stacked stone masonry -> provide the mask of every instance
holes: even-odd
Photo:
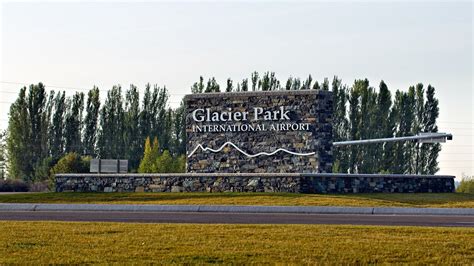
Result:
[[[302,90],[297,91],[240,92],[232,93],[213,93],[186,95],[185,99],[187,114],[186,120],[187,142],[187,152],[188,156],[199,145],[215,149],[230,141],[249,154],[256,154],[262,152],[272,152],[280,148],[299,153],[315,152],[310,156],[291,155],[282,151],[270,156],[264,155],[250,158],[239,152],[233,146],[228,146],[216,153],[199,149],[187,159],[187,172],[194,173],[329,173],[332,169],[332,119],[333,97],[331,92],[319,90]],[[192,130],[197,126],[238,126],[243,125],[262,126],[267,129],[280,123],[305,124],[309,126],[301,130],[292,130],[270,131],[272,130],[229,132],[197,132]],[[212,112],[230,111],[234,112],[250,112],[248,121],[212,121],[196,122],[191,115],[195,109],[208,109]],[[289,120],[279,120],[265,121],[261,119],[257,121],[253,120],[251,111],[257,107],[277,113],[282,108],[288,112]]]
[[[56,192],[63,192],[281,192],[304,193],[362,193],[385,192],[454,192],[454,176],[418,176],[396,175],[325,174],[219,174],[181,174],[56,174]]]

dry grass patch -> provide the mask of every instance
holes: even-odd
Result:
[[[471,264],[474,260],[474,228],[442,228],[326,225],[234,225],[166,224],[102,223],[68,222],[0,222],[0,264],[22,263],[39,263],[43,264],[60,263],[180,263],[288,263],[305,264],[317,262],[336,264],[362,263]]]
[[[277,193],[29,193],[31,194],[0,195],[0,203],[95,203],[118,204],[185,204],[220,205],[269,205],[292,206],[350,206],[359,207],[363,206],[372,207],[382,206],[387,207],[437,207],[474,208],[474,194],[452,193],[402,193],[340,194],[327,195],[317,194]]]

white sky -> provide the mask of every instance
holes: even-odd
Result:
[[[228,76],[236,82],[256,71],[274,71],[282,83],[290,76],[306,78],[309,73],[318,81],[338,75],[347,85],[357,78],[368,78],[375,87],[383,79],[391,90],[404,89],[419,82],[434,85],[440,102],[439,131],[453,133],[454,140],[444,144],[440,157],[441,174],[452,174],[460,177],[462,173],[474,176],[474,101],[472,77],[473,43],[473,6],[471,2],[457,2],[434,3],[425,1],[420,3],[398,2],[375,3],[355,2],[292,2],[180,3],[151,2],[143,3],[56,3],[26,3],[8,2],[1,5],[1,26],[0,129],[6,128],[9,106],[22,84],[42,82],[48,86],[89,89],[95,84],[104,91],[119,83],[126,89],[131,82],[142,88],[148,82],[167,86],[171,94],[171,103],[174,107],[184,94],[190,93],[190,87],[202,74],[206,79],[214,75],[223,87]],[[67,89],[70,94],[75,90]]]

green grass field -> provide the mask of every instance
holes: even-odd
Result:
[[[281,193],[30,193],[26,194],[0,195],[0,203],[95,203],[118,204],[184,204],[239,205],[270,205],[293,206],[366,206],[374,207],[383,206],[410,207],[437,207],[474,208],[474,194],[454,193],[424,193],[414,194],[402,193],[343,194],[332,195],[310,194]]]
[[[175,263],[237,263],[276,263],[311,264],[315,262],[337,264],[358,263],[470,264],[474,263],[474,228],[393,227],[377,226],[309,225],[220,225],[108,223],[60,222],[0,222],[0,264],[37,263],[43,264],[86,263],[158,263],[162,264]]]

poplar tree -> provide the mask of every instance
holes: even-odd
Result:
[[[0,179],[5,179],[6,169],[6,131],[2,131],[1,133],[0,131]]]
[[[82,115],[84,104],[84,93],[75,93],[72,98],[68,99],[68,109],[66,114],[65,125],[65,135],[64,133],[65,141],[65,152],[68,153],[73,152],[78,153],[82,153],[81,132],[83,123],[82,119]]]
[[[256,91],[257,89],[257,84],[259,79],[259,75],[257,71],[255,71],[251,74],[252,90],[252,91]]]
[[[302,89],[311,89],[312,80],[313,80],[311,75],[309,75],[307,79],[305,81],[303,85]]]
[[[291,90],[300,90],[301,86],[301,82],[299,78],[294,78],[291,85],[291,87],[292,85]]]
[[[58,160],[64,152],[64,124],[66,109],[66,103],[65,92],[63,91],[62,93],[58,93],[54,100],[54,112],[52,121],[50,145],[51,145],[51,155],[54,160]]]
[[[95,157],[97,154],[96,144],[98,131],[97,126],[98,128],[98,119],[100,107],[100,93],[98,88],[94,86],[93,89],[89,90],[87,99],[86,110],[86,115],[84,121],[84,129],[83,142],[82,140],[84,151],[84,155],[89,155]]]
[[[360,112],[360,94],[361,88],[360,88],[364,81],[356,80],[352,88],[350,89],[348,103],[349,101],[349,115],[348,113],[349,121],[349,136],[350,140],[360,140],[360,119],[361,121]],[[359,155],[358,149],[355,145],[351,145],[349,149],[349,173],[358,173],[358,163],[361,159]]]
[[[333,142],[348,140],[348,121],[346,116],[347,112],[347,88],[341,86],[341,80],[335,76],[332,83],[333,101]],[[345,173],[348,171],[349,163],[348,148],[344,146],[341,146],[333,149],[334,162],[333,167],[333,172],[340,173]]]
[[[233,90],[233,83],[232,79],[228,78],[227,81],[227,83],[226,90],[224,91],[228,92],[232,92]]]
[[[115,159],[119,158],[123,158],[125,148],[123,144],[124,124],[124,115],[121,90],[121,86],[113,86],[113,88],[108,91],[106,100],[100,111],[100,128],[98,142],[99,154],[101,158]]]
[[[378,129],[375,136],[377,138],[388,138],[393,137],[394,131],[394,122],[390,114],[392,105],[391,94],[387,86],[383,80],[379,83],[379,91],[377,99],[377,107],[376,124]],[[377,146],[376,149],[376,153],[378,169],[377,172],[388,172],[391,163],[391,159],[392,143],[385,143]]]
[[[160,134],[161,138],[160,144],[161,142],[161,148],[164,150],[170,150],[172,143],[172,134],[173,126],[172,128],[173,119],[172,121],[173,116],[171,107],[167,109],[169,110],[165,111],[165,115],[163,121],[163,131],[161,135]]]
[[[194,83],[192,87],[191,88],[191,92],[194,94],[199,93],[203,93],[204,91],[204,82],[203,82],[204,80],[202,76],[200,76],[200,78],[199,82]]]
[[[413,130],[414,134],[422,133],[424,129],[423,127],[424,99],[424,93],[423,84],[420,83],[415,86],[415,104],[414,108],[415,112],[415,119],[413,125]],[[414,145],[414,155],[412,159],[412,164],[413,174],[422,174],[423,164],[425,154],[422,153],[421,148],[422,144],[418,141]]]
[[[178,155],[185,154],[186,150],[186,111],[184,103],[184,101],[181,101],[180,105],[174,112],[174,116],[173,121],[174,129],[173,131],[174,135],[173,139],[174,143],[174,148],[173,152]]]
[[[155,84],[154,88],[151,101],[150,116],[150,122],[149,127],[151,127],[150,137],[158,137],[158,142],[163,143],[165,137],[166,139],[165,132],[165,122],[167,111],[167,104],[169,97],[168,91],[167,91],[166,87],[161,88]]]
[[[430,85],[428,85],[426,92],[426,101],[424,106],[423,119],[424,128],[423,129],[424,132],[438,132],[438,127],[436,121],[439,115],[438,99],[435,98],[435,88]],[[441,150],[441,146],[438,142],[433,144],[423,144],[421,152],[424,159],[422,173],[425,174],[434,174],[439,170],[437,158]]]
[[[248,91],[248,80],[247,78],[242,80],[241,91]]]
[[[208,80],[207,85],[204,91],[205,93],[220,92],[220,87],[215,78],[216,77],[212,77],[212,78]]]
[[[28,94],[27,99],[27,108],[29,117],[29,121],[31,129],[30,140],[29,146],[30,146],[31,157],[30,162],[25,162],[32,164],[31,168],[38,164],[44,158],[48,156],[49,151],[46,143],[43,142],[48,138],[44,136],[48,134],[45,124],[50,122],[45,120],[44,114],[47,102],[47,94],[44,86],[41,82],[37,85],[30,85]],[[29,173],[30,182],[33,178],[33,171]]]
[[[291,90],[293,87],[293,78],[290,76],[287,80],[286,84],[285,85],[285,90]]]
[[[139,134],[142,141],[151,135],[151,126],[153,117],[152,116],[151,95],[150,88],[150,84],[146,84],[144,94],[142,101],[142,105],[139,117]],[[142,146],[142,151],[143,149],[143,144]]]
[[[33,170],[32,164],[30,162],[32,156],[30,144],[30,136],[32,132],[30,124],[30,118],[28,113],[26,92],[27,88],[23,86],[20,90],[17,100],[10,106],[8,127],[6,141],[8,160],[7,168],[10,175],[14,178],[20,178],[26,181],[29,181]]]
[[[142,144],[143,140],[139,133],[140,103],[139,93],[137,87],[133,85],[131,85],[129,90],[127,90],[125,98],[124,131],[124,146],[127,147],[125,156],[129,161],[130,168],[133,170],[137,170],[140,160],[141,154],[143,150]]]

